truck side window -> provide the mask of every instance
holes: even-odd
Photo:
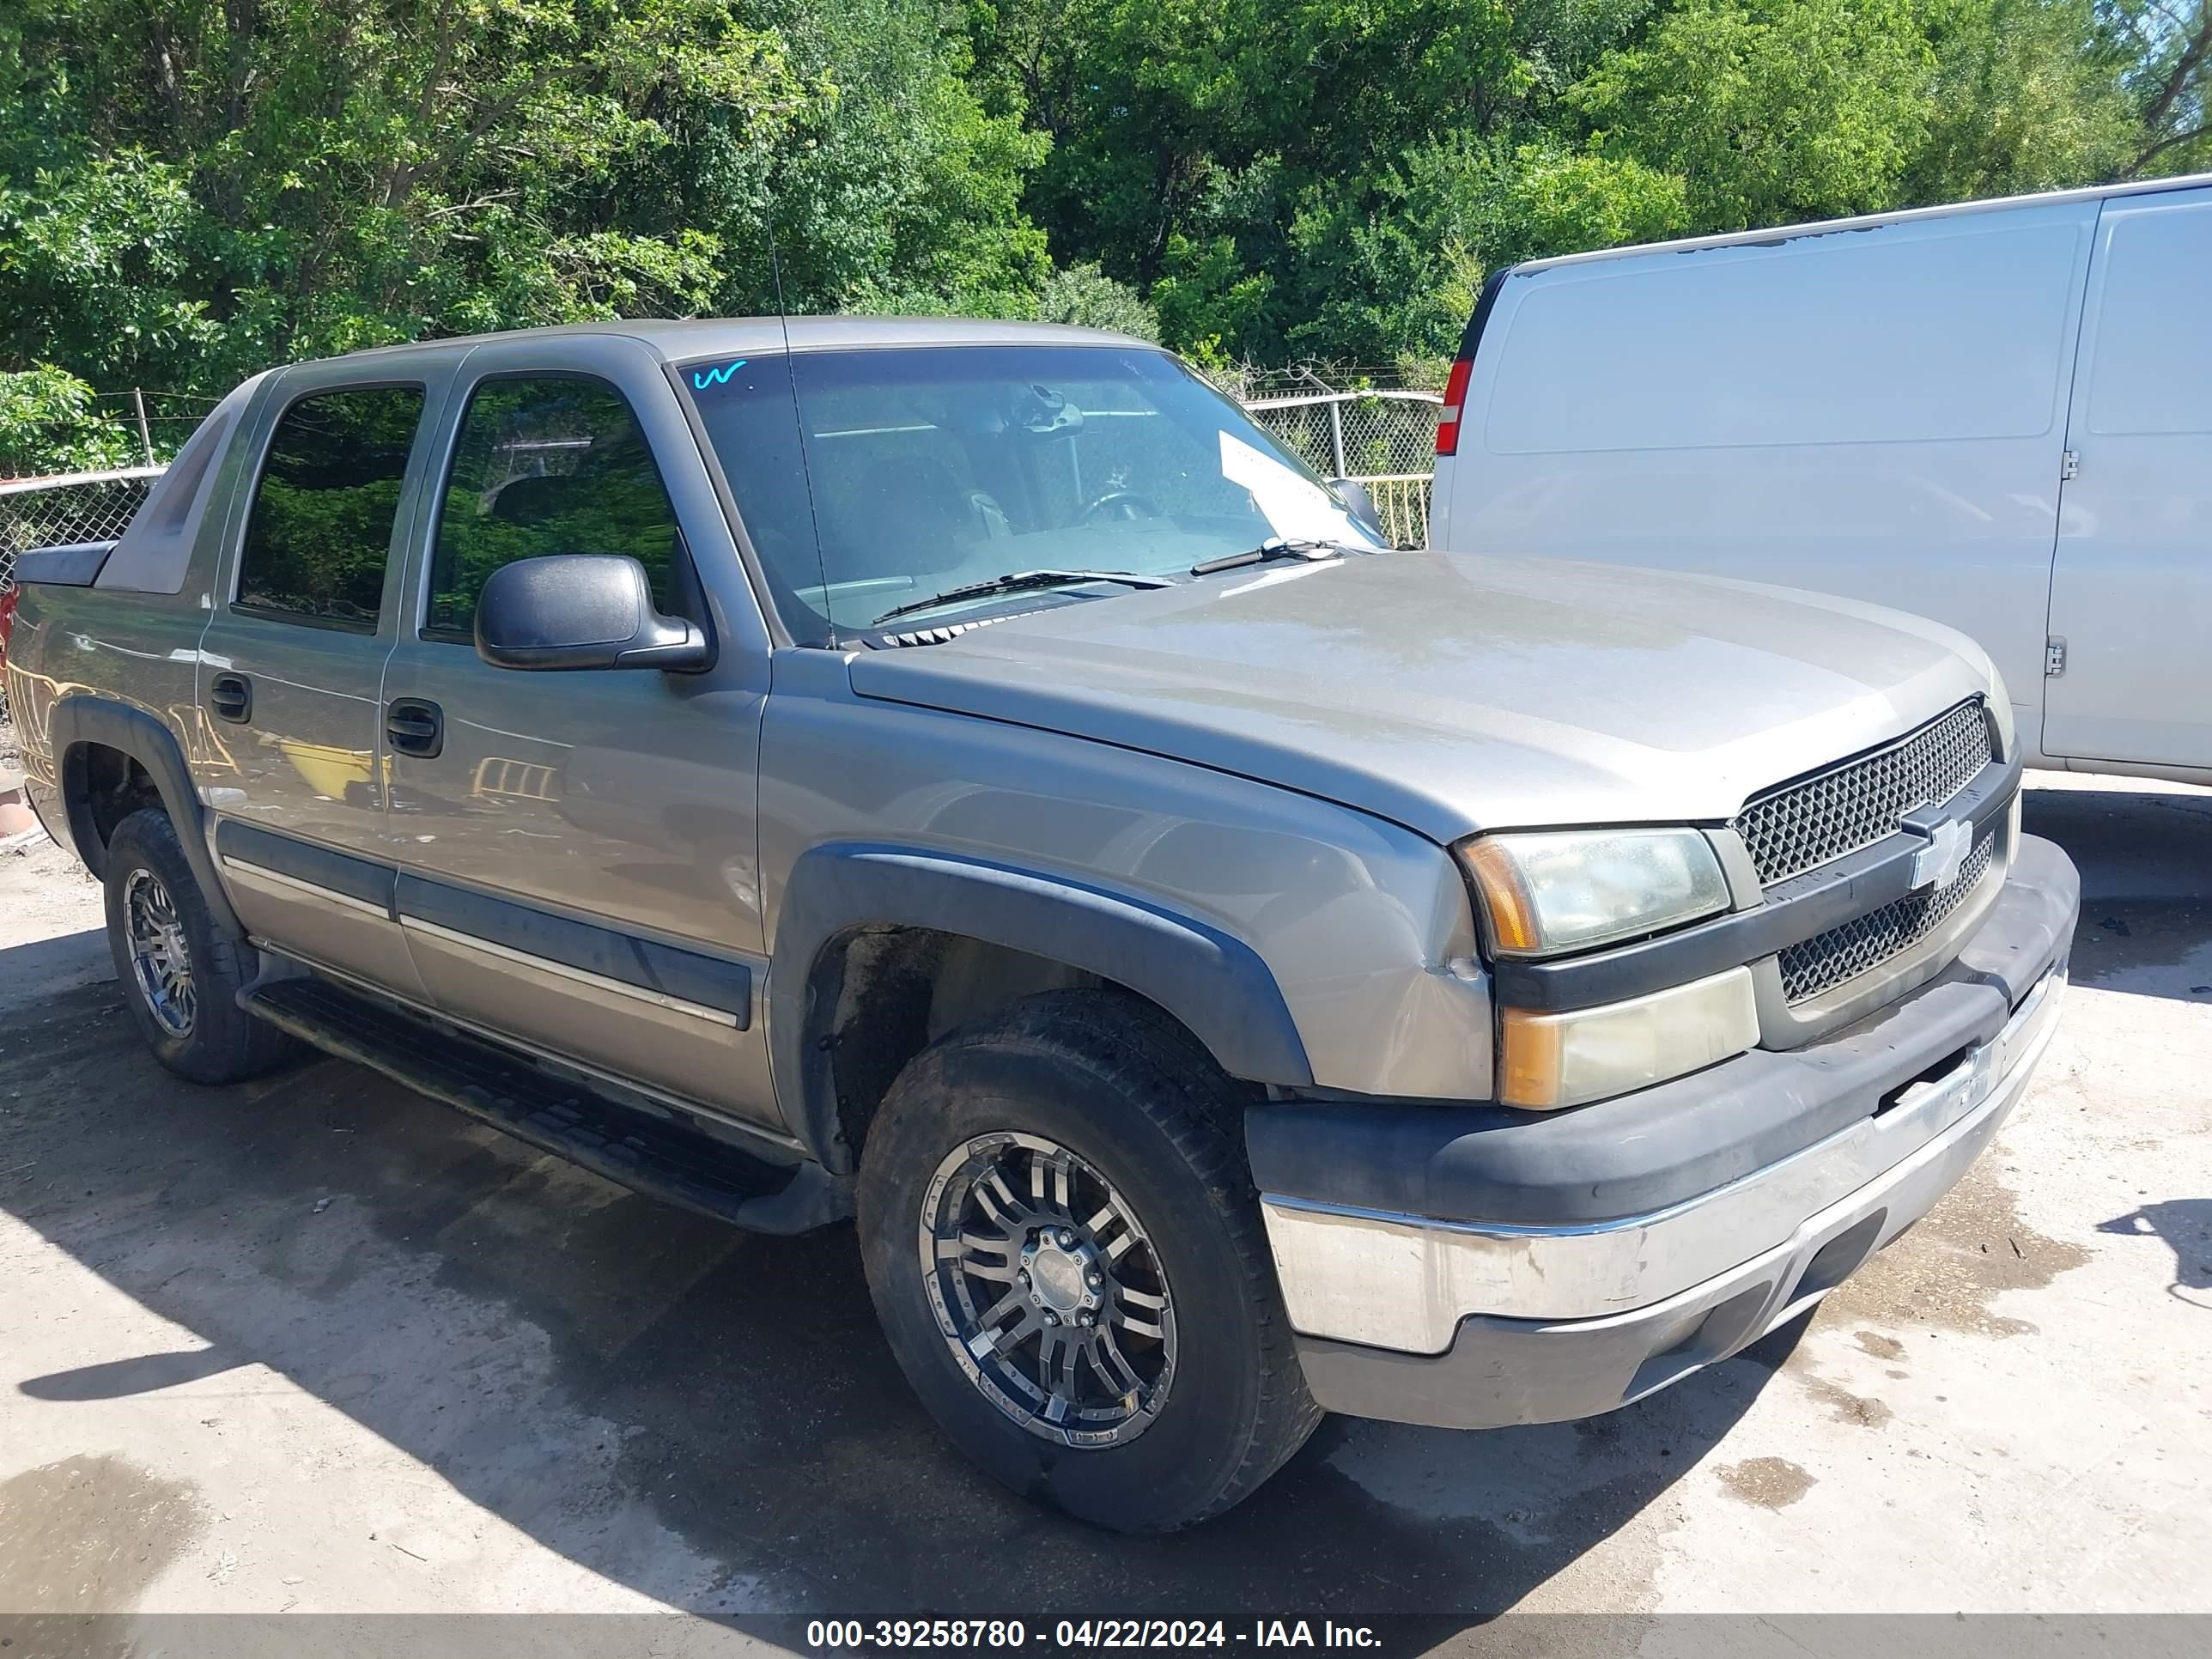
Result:
[[[386,386],[319,392],[300,399],[283,412],[272,434],[247,521],[235,603],[238,608],[283,620],[373,633],[381,605],[385,572],[408,458],[424,405],[420,386]]]
[[[646,439],[623,394],[605,382],[581,377],[543,377],[489,380],[477,388],[462,418],[445,491],[432,569],[424,638],[471,640],[477,599],[492,571],[514,560],[569,553],[625,555],[638,559],[647,573],[656,603],[664,612],[678,608],[672,599],[679,531],[673,509]]]

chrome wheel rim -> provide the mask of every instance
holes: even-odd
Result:
[[[1152,1243],[1131,1206],[1092,1164],[1062,1146],[1036,1136],[1004,1133],[971,1138],[943,1159],[925,1191],[919,1236],[921,1266],[934,1316],[956,1361],[987,1400],[1025,1431],[1060,1444],[1095,1449],[1133,1440],[1156,1419],[1170,1392],[1176,1360],[1176,1328],[1170,1290]]]
[[[189,1036],[197,1019],[197,994],[185,931],[173,896],[155,872],[142,868],[132,872],[125,888],[125,908],[131,968],[138,991],[159,1027],[172,1037]]]

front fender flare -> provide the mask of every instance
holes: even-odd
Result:
[[[808,1040],[809,1016],[823,988],[816,981],[835,939],[870,926],[920,927],[1027,952],[1085,970],[1150,999],[1187,1026],[1231,1076],[1249,1081],[1302,1087],[1313,1082],[1304,1044],[1272,972],[1249,945],[1207,922],[1168,909],[1157,901],[1060,875],[1048,875],[966,855],[878,842],[817,845],[795,862],[782,897],[769,977],[768,1018],[771,1068],[797,1133],[832,1170],[849,1170],[853,1155],[842,1139],[829,1056]]]

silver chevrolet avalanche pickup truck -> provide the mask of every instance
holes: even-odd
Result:
[[[742,1226],[785,1233],[855,1219],[868,1283],[896,1361],[947,1434],[1000,1480],[1106,1526],[1164,1530],[1214,1516],[1265,1481],[1329,1411],[1468,1429],[1598,1414],[1680,1379],[1803,1311],[1936,1202],[2014,1106],[2052,1030],[2079,895],[2065,856],[2021,831],[2010,708],[1982,652],[1950,630],[1870,606],[1737,582],[1389,548],[1355,489],[1323,482],[1166,352],[1094,331],[945,322],[772,319],[600,325],[396,348],[270,371],[236,390],[190,441],[119,541],[32,554],[7,673],[38,812],[104,883],[114,958],[137,1021],[163,1065],[205,1084],[252,1076],[305,1043],[352,1058],[617,1181]]]

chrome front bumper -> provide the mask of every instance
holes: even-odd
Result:
[[[2053,1030],[2066,977],[2063,963],[2044,975],[1996,1034],[1936,1079],[1911,1085],[1886,1109],[1765,1169],[1659,1212],[1579,1227],[1494,1226],[1327,1207],[1270,1196],[1262,1200],[1270,1240],[1310,1385],[1323,1407],[1355,1414],[1465,1427],[1577,1418],[1614,1408],[1735,1351],[1809,1305],[1930,1209],[1960,1177],[2021,1097]]]

